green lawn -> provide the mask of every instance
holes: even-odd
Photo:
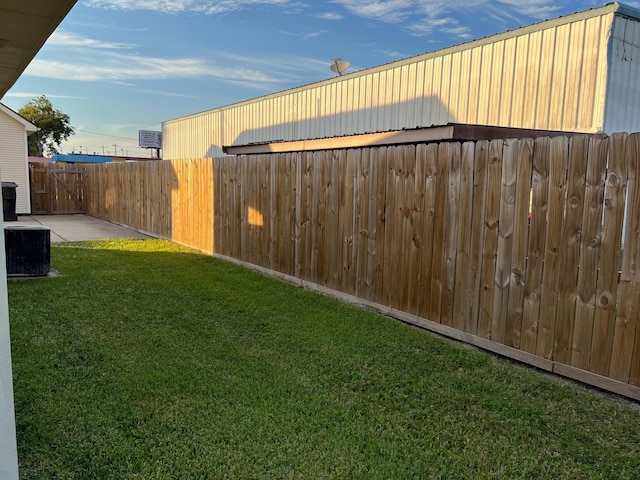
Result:
[[[52,265],[63,277],[9,283],[9,292],[19,456],[23,479],[199,479],[204,478],[335,479],[484,479],[637,479],[640,474],[640,408],[636,403],[549,376],[538,371],[435,336],[427,332],[160,240],[53,244]]]

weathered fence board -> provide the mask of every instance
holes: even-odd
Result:
[[[547,219],[542,287],[541,292],[536,353],[540,357],[552,359],[554,352],[554,336],[556,329],[556,309],[558,298],[558,277],[562,277],[560,252],[561,244],[561,236],[557,233],[562,231],[566,184],[566,165],[567,139],[563,137],[556,137],[551,140],[549,154],[549,185]]]
[[[445,167],[449,172],[447,194],[445,220],[445,230],[443,280],[441,311],[441,323],[450,326],[453,320],[453,311],[455,280],[456,251],[458,244],[458,234],[460,207],[461,157],[460,146],[457,144],[449,149],[448,161]]]
[[[422,236],[424,245],[422,250],[421,259],[421,268],[419,284],[419,301],[418,316],[425,318],[431,318],[431,293],[433,277],[432,273],[434,269],[433,255],[435,222],[436,214],[436,205],[438,174],[437,157],[438,159],[438,146],[435,144],[419,146],[419,155],[416,160],[425,163],[424,208],[424,215]]]
[[[486,140],[476,143],[475,150],[473,181],[473,194],[471,243],[469,257],[469,264],[468,296],[471,303],[469,310],[465,315],[465,331],[476,336],[478,330],[478,326],[480,311],[482,261],[483,241],[483,230],[485,221],[487,186],[487,178],[489,154],[489,144]]]
[[[581,238],[578,279],[576,294],[576,307],[571,360],[571,365],[581,369],[588,369],[591,352],[591,340],[595,310],[596,292],[596,284],[598,276],[598,263],[601,247],[601,229],[603,213],[603,197],[608,138],[596,137],[589,143],[582,224],[580,232]]]
[[[478,336],[487,339],[491,338],[492,320],[496,265],[496,254],[498,246],[498,226],[500,211],[500,189],[502,174],[502,149],[503,145],[501,140],[495,140],[490,143],[489,152],[489,160],[487,182],[487,193],[483,239],[481,291],[480,305],[478,323]]]
[[[600,375],[608,376],[613,340],[613,330],[615,319],[615,309],[617,294],[618,277],[620,265],[620,251],[626,191],[627,174],[625,162],[626,158],[625,149],[625,136],[617,134],[612,136],[609,143],[608,162],[608,169],[604,202],[604,214],[601,238],[601,251],[598,269],[593,330],[591,337],[591,347],[590,370]]]
[[[526,273],[527,253],[527,244],[530,231],[529,226],[529,214],[531,198],[531,188],[533,144],[533,139],[525,139],[519,142],[517,153],[517,173],[514,212],[514,232],[513,236],[511,270],[509,282],[510,293],[507,308],[505,335],[505,344],[520,349],[521,340],[522,320],[524,297],[524,282]]]
[[[438,323],[442,322],[442,306],[445,296],[444,292],[446,279],[445,269],[446,265],[446,247],[447,213],[446,208],[448,196],[449,174],[449,161],[452,144],[441,144],[438,150],[435,201],[433,240],[430,302],[431,308],[427,313],[427,318]]]
[[[491,340],[501,344],[505,344],[508,307],[508,301],[510,290],[511,264],[514,229],[515,205],[518,163],[518,144],[512,140],[505,142],[504,150],[500,198],[500,209],[498,225],[498,237],[494,285],[494,296],[492,304],[492,313]]]
[[[547,222],[547,205],[548,199],[547,195],[549,182],[549,158],[550,138],[540,138],[535,141],[533,149],[531,204],[529,219],[529,243],[527,255],[527,265],[524,292],[520,349],[529,353],[535,353],[538,332],[540,305],[540,300],[542,289],[543,258],[544,253]]]
[[[568,156],[567,191],[565,205],[564,224],[562,228],[560,252],[560,271],[563,272],[559,280],[556,317],[563,320],[556,325],[554,339],[554,359],[569,365],[571,356],[571,346],[573,338],[579,258],[581,239],[581,222],[583,215],[583,201],[587,161],[588,137],[578,136],[570,139]]]
[[[458,229],[458,235],[456,251],[455,274],[455,280],[452,327],[465,331],[468,324],[467,317],[471,310],[471,302],[473,298],[472,290],[470,285],[473,281],[471,263],[471,233],[473,225],[473,191],[474,185],[473,178],[474,158],[475,146],[471,143],[465,143],[462,147],[460,178]]]

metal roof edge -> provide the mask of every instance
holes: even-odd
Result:
[[[584,132],[572,132],[557,130],[546,130],[457,123],[449,123],[445,125],[434,125],[430,127],[422,127],[329,137],[300,139],[286,141],[282,140],[268,141],[236,145],[222,145],[222,151],[228,155],[242,155],[326,150],[377,147],[406,144],[456,141],[457,142],[519,138],[529,138],[582,135],[592,135]]]
[[[640,20],[640,9],[638,8],[616,2],[612,2],[617,6],[616,13],[627,17],[635,19]]]
[[[248,104],[258,101],[306,90],[310,87],[340,82],[353,77],[357,77],[413,63],[417,61],[438,57],[486,45],[492,43],[516,37],[545,29],[563,25],[571,22],[608,14],[617,14],[640,20],[640,10],[617,2],[606,3],[606,5],[546,20],[529,25],[506,31],[437,50],[416,55],[399,60],[360,70],[339,76],[291,88],[213,108],[169,120],[163,121],[161,125],[168,124],[187,119]]]

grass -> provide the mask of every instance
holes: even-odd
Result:
[[[291,479],[302,478],[431,479],[501,478],[516,479],[633,479],[640,473],[640,409],[636,404],[437,337],[429,333],[163,241],[147,240],[70,243],[53,245],[52,264],[63,277],[10,283],[9,292],[19,456],[22,479]]]

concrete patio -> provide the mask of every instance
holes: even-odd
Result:
[[[80,214],[73,214],[71,215],[19,215],[17,221],[4,222],[4,226],[13,226],[48,227],[50,230],[50,238],[51,242],[60,242],[92,240],[124,238],[137,239],[151,238],[149,236],[138,232],[132,229],[103,220],[91,216]]]

